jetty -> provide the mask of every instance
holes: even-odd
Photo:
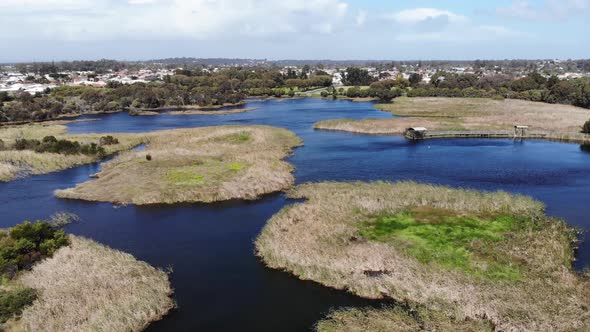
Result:
[[[509,130],[485,131],[430,131],[424,127],[412,127],[405,130],[404,136],[409,139],[416,140],[443,138],[551,138],[552,136],[550,132],[542,131],[529,131],[528,126],[516,125],[513,131]]]

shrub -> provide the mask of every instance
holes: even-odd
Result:
[[[590,120],[589,120],[587,121],[586,121],[582,127],[582,132],[585,133],[590,133]]]
[[[112,145],[119,144],[119,140],[116,138],[110,135],[106,136],[104,136],[100,137],[99,141],[99,145],[101,146],[108,145]]]
[[[149,153],[148,155],[147,153],[146,158],[147,161],[151,161],[152,159],[152,157]]]
[[[1,138],[0,141],[0,150],[4,150],[5,146],[5,144],[3,140]]]
[[[26,149],[30,150],[34,150],[37,146],[41,144],[39,140],[34,139],[28,140],[23,138],[21,139],[16,139],[14,146],[14,149],[19,150],[26,150]]]
[[[57,143],[57,140],[55,136],[45,136],[42,141],[42,143]]]
[[[47,152],[52,153],[67,154],[65,155],[80,154],[104,156],[106,153],[104,149],[95,143],[87,144],[81,144],[76,141],[71,141],[63,139],[58,140],[53,136],[45,136],[42,141],[34,139],[26,140],[28,139],[17,139],[14,146],[14,149],[19,150],[33,150],[39,153],[43,153]],[[113,140],[118,142],[114,137]]]
[[[37,296],[35,290],[28,288],[19,288],[21,289],[4,290],[0,290],[0,323],[4,323],[14,315],[21,315],[23,308],[33,303]]]
[[[32,223],[27,221],[13,227],[7,232],[0,233],[0,273],[10,278],[20,269],[29,267],[35,262],[45,257],[50,256],[58,249],[69,244],[69,239],[63,231],[55,229],[48,222],[39,221]]]
[[[321,91],[320,95],[322,95],[320,96],[324,98],[328,97],[328,92],[326,91]]]

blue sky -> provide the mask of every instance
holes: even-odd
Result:
[[[228,57],[282,59],[439,59],[569,58],[589,58],[590,0],[516,0],[482,1],[452,0],[448,1],[348,0],[105,0],[0,0],[0,62],[114,58],[125,60],[147,59],[167,57]]]

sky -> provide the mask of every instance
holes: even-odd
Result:
[[[509,59],[590,58],[590,0],[507,0],[485,1],[451,0],[443,1],[359,0],[50,0],[0,0],[0,62],[114,59],[123,60],[144,60],[170,57],[288,59],[432,60]]]

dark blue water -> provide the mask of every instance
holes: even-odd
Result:
[[[150,331],[187,330],[226,331],[297,331],[308,330],[333,307],[376,304],[339,291],[330,290],[310,282],[302,282],[285,273],[265,268],[253,254],[253,242],[266,220],[290,202],[279,193],[254,202],[138,207],[114,207],[109,204],[54,199],[52,192],[88,180],[88,176],[98,171],[100,165],[94,164],[51,174],[32,177],[0,185],[0,227],[11,226],[24,220],[44,218],[57,211],[69,211],[78,214],[84,221],[67,227],[68,232],[85,236],[127,252],[158,267],[173,267],[172,281],[179,309],[150,327]],[[244,107],[260,107],[257,111],[227,115],[167,115],[131,117],[124,113],[94,116],[98,121],[71,123],[69,127],[72,133],[101,132],[137,132],[164,129],[225,124],[266,124],[290,129],[304,140],[305,146],[298,148],[289,160],[296,168],[295,174],[297,183],[327,180],[409,180],[488,190],[503,190],[530,195],[544,202],[549,214],[566,219],[571,224],[589,230],[590,203],[590,153],[583,151],[579,145],[535,140],[524,141],[479,139],[455,139],[412,142],[400,137],[358,135],[313,130],[313,123],[322,119],[341,118],[390,117],[387,113],[376,111],[371,104],[314,99],[251,102]],[[590,263],[590,246],[583,244],[579,251],[576,268],[582,268]]]

